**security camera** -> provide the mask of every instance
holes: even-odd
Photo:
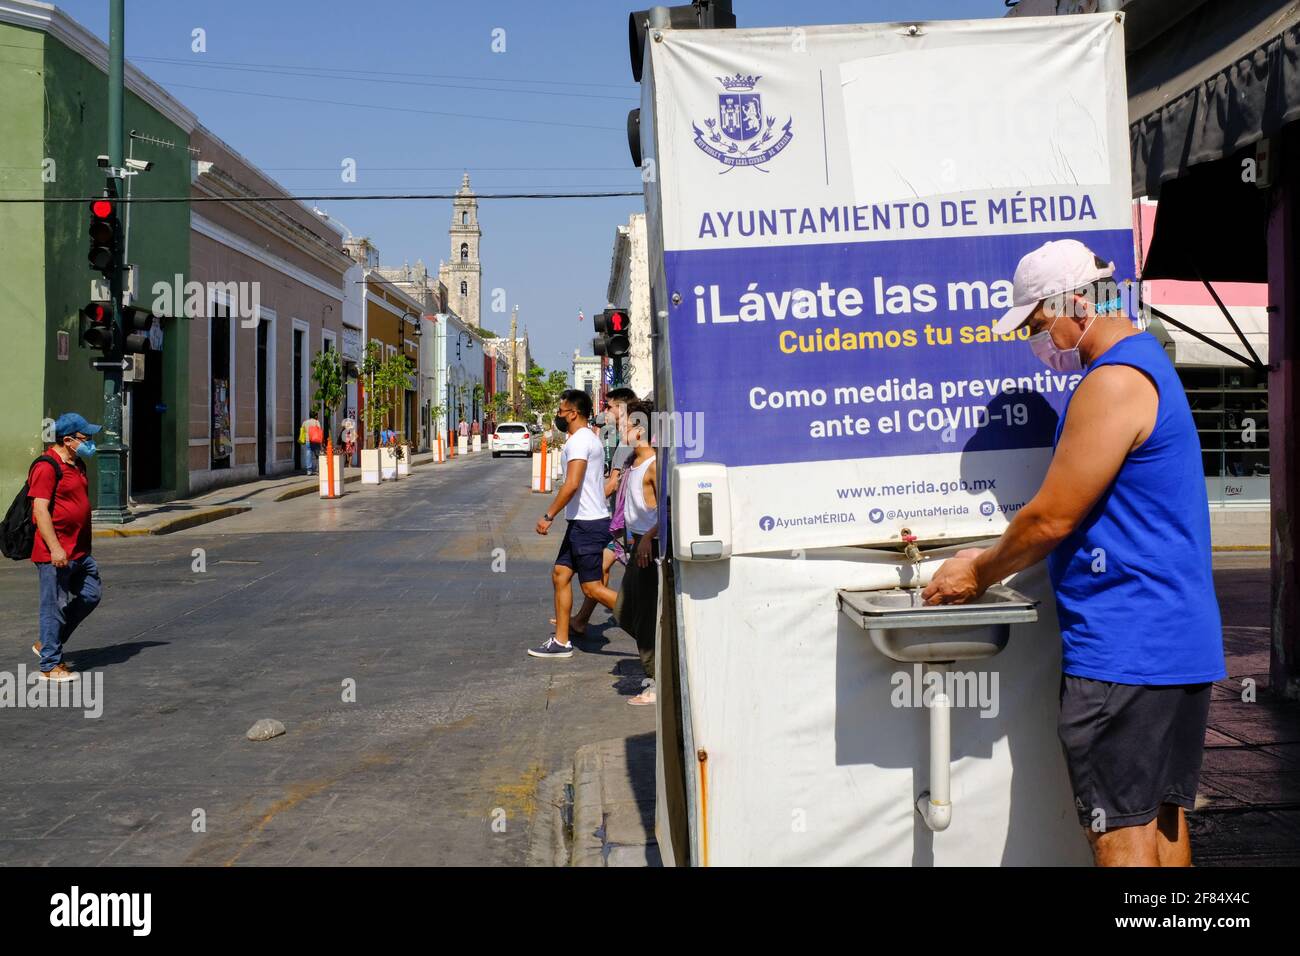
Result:
[[[108,155],[99,155],[97,158],[97,165],[101,168],[107,168],[109,165],[109,159]]]
[[[125,159],[127,168],[139,172],[143,172],[151,170],[153,165],[152,161],[146,161],[135,159]]]

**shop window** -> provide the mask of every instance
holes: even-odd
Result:
[[[1227,504],[1238,502],[1268,500],[1269,453],[1269,427],[1266,374],[1241,366],[1227,367],[1184,367],[1178,369],[1192,412],[1201,446],[1203,469],[1212,503]]]

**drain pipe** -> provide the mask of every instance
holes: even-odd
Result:
[[[930,767],[930,789],[922,792],[917,798],[916,807],[928,828],[936,832],[945,830],[951,822],[950,762],[951,756],[951,702],[946,693],[947,662],[925,663],[923,674],[939,674],[938,687],[929,705]]]

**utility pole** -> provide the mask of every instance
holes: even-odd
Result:
[[[103,369],[103,412],[102,417],[104,441],[97,456],[98,470],[98,493],[95,520],[110,524],[122,524],[130,520],[125,483],[127,450],[123,442],[123,394],[122,343],[124,339],[123,298],[124,277],[123,242],[113,242],[114,255],[109,282],[115,345]],[[108,91],[108,140],[109,174],[106,180],[104,195],[115,200],[121,193],[125,146],[124,121],[124,0],[109,0],[110,20]]]
[[[509,392],[512,411],[512,417],[517,419],[519,415],[517,365],[517,305],[512,310],[510,325],[510,373]]]

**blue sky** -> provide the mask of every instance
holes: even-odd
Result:
[[[534,190],[637,190],[641,183],[628,155],[623,124],[639,95],[628,68],[626,22],[633,5],[603,0],[479,0],[380,0],[367,4],[329,0],[226,0],[220,3],[127,0],[127,57],[198,115],[202,123],[296,194],[450,192],[468,169],[479,192]],[[638,198],[568,201],[486,201],[481,203],[484,325],[505,333],[514,304],[532,336],[534,359],[547,368],[566,368],[574,347],[590,353],[591,314],[603,307],[615,227],[643,205]],[[740,27],[1003,16],[1004,0],[826,0],[797,4],[782,0],[734,0]],[[431,268],[448,255],[449,202],[321,202],[356,234],[372,237],[386,267],[422,258]],[[108,0],[67,0],[58,6],[106,39]],[[345,157],[357,161],[357,182],[345,185],[339,174]],[[506,312],[492,313],[491,289],[505,289]],[[207,53],[192,52],[192,30],[205,30]],[[505,52],[492,52],[493,30],[504,30]]]

